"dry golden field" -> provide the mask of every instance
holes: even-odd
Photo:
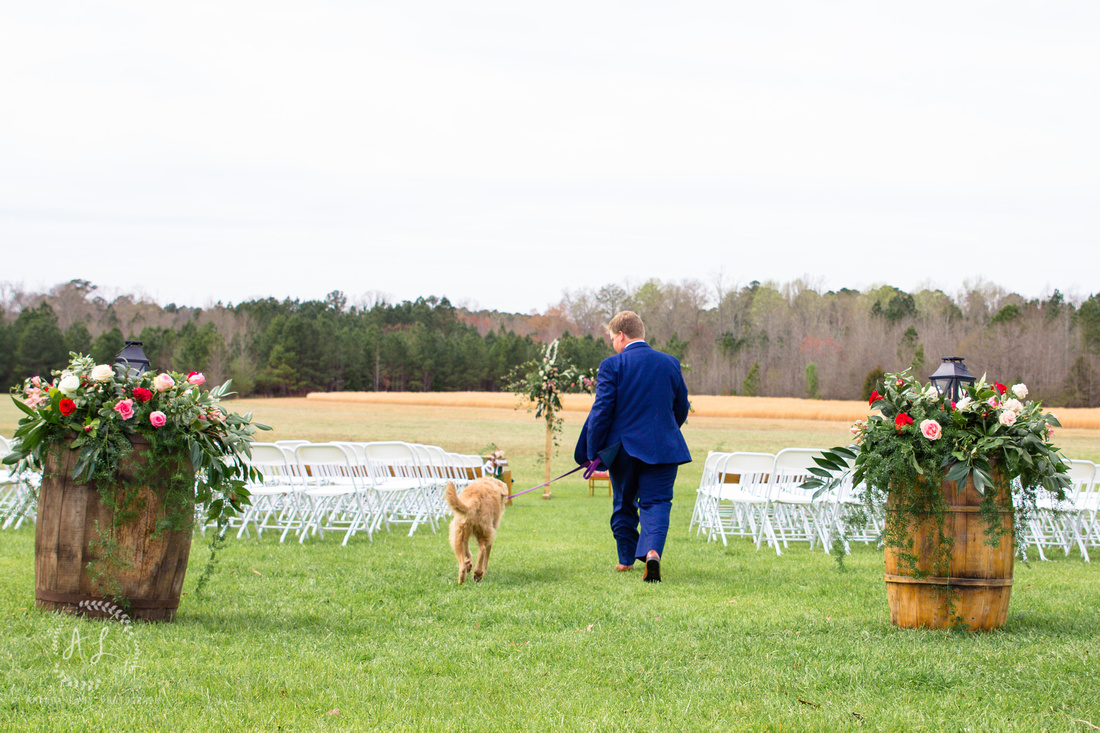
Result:
[[[851,423],[872,413],[867,404],[859,401],[834,401],[761,397],[694,395],[691,399],[694,417],[753,418],[787,420],[809,420]],[[494,408],[512,408],[523,404],[515,394],[503,393],[454,392],[450,393],[340,392],[336,393],[310,393],[306,399],[324,402],[350,402],[376,404]],[[1100,408],[1080,409],[1060,408],[1053,410],[1064,428],[1100,429]],[[563,406],[566,412],[588,412],[593,402],[593,396],[572,394],[562,396]]]
[[[402,440],[437,444],[461,453],[480,453],[491,443],[507,450],[514,464],[535,466],[544,441],[543,427],[514,395],[497,393],[328,393],[299,398],[252,398],[233,401],[228,407],[238,412],[253,411],[257,420],[275,427],[272,433],[259,433],[257,440],[294,439],[325,440]],[[869,413],[863,403],[759,398],[696,396],[684,433],[698,465],[710,450],[775,452],[786,447],[830,447],[848,443],[850,422]],[[1065,427],[1057,431],[1057,444],[1068,457],[1100,461],[1100,410],[1057,410],[1064,423],[1088,427]],[[571,463],[572,448],[592,400],[591,396],[567,395],[561,444],[553,463],[564,471]],[[0,435],[11,437],[21,413],[9,400],[0,400]]]

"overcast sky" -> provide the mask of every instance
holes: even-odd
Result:
[[[37,291],[73,278],[183,306],[270,296],[315,299],[339,288],[353,301],[378,291],[397,301],[427,294],[505,311],[543,311],[569,289],[695,278],[710,285],[719,271],[727,285],[801,278],[822,289],[937,286],[951,294],[980,279],[1029,297],[1100,292],[1100,2],[943,2],[515,2],[262,0],[172,3],[0,0],[0,280]]]

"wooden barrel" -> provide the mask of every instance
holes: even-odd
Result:
[[[79,606],[80,601],[111,600],[116,591],[128,602],[130,618],[152,621],[173,620],[178,607],[193,534],[193,510],[186,513],[185,525],[179,530],[157,529],[158,522],[164,518],[169,468],[158,471],[154,479],[138,489],[136,517],[114,531],[119,564],[108,569],[109,580],[94,582],[88,563],[104,560],[101,533],[108,535],[114,522],[114,510],[101,502],[99,492],[90,485],[77,483],[70,477],[78,455],[74,450],[58,447],[49,452],[39,492],[35,539],[35,577],[37,606],[41,609],[85,613]],[[121,462],[120,473],[123,479],[132,479],[136,467],[145,465],[149,443],[136,436],[132,439],[134,451]],[[188,457],[181,456],[173,469],[193,478],[193,470]],[[92,617],[105,614],[86,612]]]
[[[976,491],[971,478],[960,495],[954,482],[943,482],[941,490],[948,506],[944,518],[944,534],[953,540],[948,575],[937,574],[932,557],[937,536],[937,519],[932,515],[909,520],[907,528],[913,539],[912,553],[917,557],[916,569],[926,577],[913,577],[913,569],[899,558],[899,549],[887,546],[885,550],[885,580],[892,624],[906,628],[924,627],[938,629],[953,627],[959,620],[970,631],[986,631],[998,628],[1005,623],[1012,586],[1015,549],[1012,512],[1003,507],[999,514],[1004,532],[997,547],[988,544],[985,519],[978,513],[982,496]],[[903,520],[887,501],[887,522],[898,522]]]

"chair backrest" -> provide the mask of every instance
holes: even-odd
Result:
[[[279,446],[273,443],[253,443],[250,447],[250,457],[247,462],[261,472],[263,484],[287,484],[294,483],[299,474],[296,464],[288,461],[287,453]]]
[[[719,482],[718,466],[728,457],[728,453],[710,451],[707,456],[700,481],[700,489],[703,490],[714,488]]]
[[[466,472],[467,477],[474,479],[484,476],[484,462],[480,455],[463,455],[463,466]]]
[[[819,465],[812,459],[822,456],[823,451],[819,449],[801,448],[787,448],[780,451],[776,454],[770,484],[770,494],[773,499],[777,497],[778,492],[786,492],[792,494],[805,494],[807,498],[814,493],[799,488],[800,484],[814,476],[809,469]]]
[[[445,467],[442,458],[434,451],[435,447],[422,444],[409,444],[413,450],[420,468],[422,477],[429,481],[433,481],[444,478]]]
[[[1075,504],[1079,504],[1078,499],[1081,495],[1090,492],[1096,484],[1097,474],[1097,465],[1091,461],[1075,459],[1067,460],[1068,470],[1068,475],[1073,485],[1067,497]]]
[[[357,485],[356,476],[345,448],[335,443],[311,443],[298,446],[295,450],[296,459],[303,476],[312,482],[328,480],[332,481],[349,482],[353,485]]]
[[[718,467],[719,477],[719,482],[723,484],[735,484],[740,491],[756,496],[762,497],[767,495],[770,478],[773,471],[776,456],[774,454],[757,452],[735,452],[727,455]]]
[[[377,485],[392,479],[414,479],[421,482],[423,475],[420,463],[412,446],[406,443],[397,441],[367,442],[363,447],[371,479]]]

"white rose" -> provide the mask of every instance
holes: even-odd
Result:
[[[1011,390],[1014,395],[1021,400],[1026,399],[1028,392],[1027,386],[1021,383],[1013,386]]]
[[[1023,404],[1019,400],[1015,399],[1008,399],[1004,404],[1004,408],[1011,411],[1017,415],[1021,413],[1023,409]]]
[[[114,368],[109,365],[97,365],[91,372],[91,377],[94,381],[101,382],[105,382],[111,380],[114,375]]]
[[[58,386],[59,391],[67,397],[71,397],[76,393],[80,386],[80,378],[70,373],[62,378]]]
[[[1000,413],[999,420],[1000,424],[1006,426],[1010,426],[1014,425],[1017,419],[1016,413],[1010,410],[1005,410]]]
[[[961,410],[965,409],[971,402],[971,398],[969,396],[965,396],[956,403],[956,409]]]

